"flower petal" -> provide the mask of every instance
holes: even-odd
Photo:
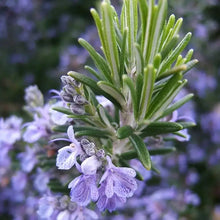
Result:
[[[112,197],[114,193],[113,184],[113,180],[110,176],[106,181],[108,182],[106,182],[105,195],[108,197],[106,198],[111,198]]]
[[[95,155],[92,156],[83,161],[83,163],[81,165],[81,169],[83,173],[83,174],[88,175],[92,175],[96,174],[97,169],[101,166],[102,162],[101,164],[101,160],[100,162]]]
[[[79,145],[80,147],[80,144],[75,138],[73,126],[72,125],[68,127],[67,132],[69,138],[72,142],[73,143],[78,147]]]
[[[76,148],[70,147],[71,146],[67,146],[62,148],[58,151],[58,153],[56,161],[56,167],[57,165],[58,169],[62,169],[67,170],[71,168],[73,165],[74,167],[75,161],[76,163],[77,152]]]

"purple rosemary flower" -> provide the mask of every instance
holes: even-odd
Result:
[[[47,185],[49,181],[51,175],[48,171],[47,173],[46,171],[39,168],[37,168],[36,174],[34,176],[34,184],[33,182],[34,187],[39,193],[43,193],[47,191],[48,187],[48,185]]]
[[[54,213],[57,201],[56,197],[50,196],[46,196],[46,195],[40,199],[39,202],[39,208],[37,212],[40,217],[46,219],[50,219],[50,218],[53,214]]]
[[[135,177],[136,173],[135,172],[132,168],[118,167],[114,166],[109,156],[106,156],[108,164],[106,168],[106,170],[102,177],[100,181],[101,185],[99,189],[99,192],[100,196],[97,204],[100,210],[109,209],[107,210],[112,211],[116,209],[118,204],[126,202],[126,198],[133,196],[134,192],[137,188],[137,183],[134,177]]]
[[[69,197],[67,196],[61,196],[63,197],[48,195],[50,196],[44,195],[39,201],[39,207],[37,212],[39,216],[43,219],[52,220],[65,220],[86,219],[90,220],[94,219],[98,219],[98,218],[97,214],[93,211],[84,207],[79,206],[75,203],[70,201]]]
[[[75,202],[79,205],[81,206],[85,206],[89,204],[91,200],[93,201],[97,201],[98,197],[99,197],[98,190],[96,182],[96,175],[85,175],[83,174],[71,181],[68,187],[71,188],[71,201]]]
[[[33,85],[28,87],[25,89],[25,97],[24,97],[26,104],[27,104],[26,109],[30,111],[30,112],[37,107],[43,107],[44,103],[44,100],[43,95],[39,89],[37,85]]]
[[[24,152],[18,154],[18,158],[20,161],[22,170],[25,172],[29,172],[32,171],[32,170],[37,162],[36,153],[38,151],[38,147],[39,146],[35,145],[32,147],[26,146]]]
[[[56,103],[52,105],[50,110],[51,119],[53,123],[59,125],[63,125],[70,120],[67,116],[67,115],[60,112],[56,111],[52,109],[54,107],[66,107],[65,103],[62,101],[57,101]]]
[[[66,146],[60,149],[59,149],[56,161],[56,165],[58,168],[59,169],[67,170],[74,166],[76,163],[77,165],[77,156],[83,153],[79,142],[75,139],[74,131],[72,126],[69,126],[67,132],[69,139],[66,140],[72,142],[69,146]],[[58,140],[63,140],[61,139],[55,139]]]
[[[3,118],[0,118],[0,142],[2,142],[5,144],[12,145],[17,141],[20,139],[21,135],[21,129],[22,119],[19,118],[15,116],[12,116],[4,120]]]
[[[50,118],[49,111],[50,107],[47,105],[43,106],[45,107],[39,108],[38,107],[37,112],[34,116],[34,120],[23,125],[26,127],[26,131],[24,132],[23,137],[24,141],[28,142],[29,143],[33,143],[37,141],[41,138],[43,137],[47,137],[49,134],[49,132],[51,129],[52,124]]]
[[[113,196],[109,198],[106,195],[106,185],[104,184],[102,184],[99,189],[99,198],[97,203],[97,207],[98,207],[100,211],[104,211],[106,209],[110,211],[111,212],[113,211],[121,205],[126,202],[126,198],[124,197],[120,197],[116,195],[118,194],[113,194]]]
[[[95,155],[92,156],[84,160],[80,167],[78,167],[79,169],[83,174],[76,178],[71,182],[70,183],[68,187],[71,188],[71,200],[75,202],[81,206],[85,206],[88,205],[91,200],[96,202],[99,196],[96,180],[96,175],[97,169],[102,165],[101,161],[99,161]]]

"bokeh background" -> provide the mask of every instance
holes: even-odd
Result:
[[[14,114],[22,116],[22,107],[24,103],[24,88],[35,83],[47,97],[49,89],[60,89],[60,76],[70,70],[84,72],[83,65],[87,62],[91,62],[86,51],[80,47],[77,41],[77,37],[83,37],[95,47],[99,47],[96,30],[89,12],[89,8],[98,6],[99,0],[0,0],[0,117],[6,117]],[[193,92],[195,97],[185,110],[192,116],[197,123],[196,127],[190,130],[191,138],[189,142],[177,143],[178,153],[175,158],[178,166],[170,164],[170,169],[176,176],[169,180],[170,184],[189,189],[198,194],[200,201],[199,205],[188,210],[187,219],[220,219],[220,51],[220,2],[216,0],[169,0],[169,8],[168,12],[184,19],[182,33],[193,32],[193,37],[189,46],[195,50],[194,57],[201,62],[186,76],[188,80],[187,92]],[[113,4],[117,7],[121,1],[114,0]]]

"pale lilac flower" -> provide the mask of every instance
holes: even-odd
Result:
[[[15,116],[12,116],[4,120],[3,118],[0,118],[0,142],[2,142],[5,144],[12,145],[21,138],[21,129],[22,119]]]
[[[65,103],[62,101],[57,101],[55,104],[51,105],[50,113],[52,122],[55,124],[59,125],[63,125],[70,120],[67,116],[66,114],[56,111],[51,108],[56,107],[65,107]]]
[[[102,164],[100,160],[99,161],[95,155],[92,156],[84,160],[81,165],[81,170],[84,175],[92,175],[96,174],[97,169],[102,165],[100,164]]]
[[[61,211],[58,215],[56,219],[57,220],[73,220],[80,219],[78,220],[84,219],[89,220],[98,219],[98,215],[93,211],[84,207],[77,206],[76,210],[73,212],[72,212],[68,210]]]
[[[61,196],[63,197],[55,196],[57,197],[50,195],[51,196],[44,195],[39,201],[39,207],[37,212],[41,219],[54,220],[69,220],[84,219],[89,220],[98,219],[98,218],[97,214],[93,211],[84,207],[79,206],[75,203],[71,202],[68,196]]]
[[[57,200],[55,197],[51,196],[46,196],[46,195],[42,197],[39,201],[39,208],[37,212],[38,215],[42,218],[46,219],[50,219],[50,218],[53,214],[55,210],[56,206]]]
[[[81,206],[85,206],[88,205],[91,201],[97,201],[99,194],[98,195],[98,190],[96,182],[96,175],[85,175],[83,174],[73,180],[68,186],[68,188],[71,188],[71,201],[75,202],[79,205]]]
[[[46,192],[46,191],[48,188],[47,184],[48,184],[50,177],[51,176],[50,173],[43,170],[39,168],[37,168],[37,171],[34,177],[34,186],[37,191],[41,193]]]
[[[62,147],[64,148],[59,149],[56,161],[56,166],[59,168],[57,169],[62,169],[67,170],[74,166],[77,162],[76,160],[78,155],[79,155],[83,152],[82,151],[80,144],[75,138],[73,128],[72,126],[69,126],[67,132],[69,139],[67,140],[73,142],[68,146]],[[58,138],[57,140],[59,140]]]
[[[107,197],[105,192],[106,190],[106,185],[104,184],[102,184],[99,189],[99,198],[97,203],[97,207],[98,207],[100,211],[104,211],[106,209],[111,212],[113,211],[121,205],[126,202],[126,198],[124,197],[120,197],[116,195],[118,194],[113,194],[113,196],[109,198]]]
[[[31,147],[27,146],[25,147],[25,151],[21,153],[18,154],[18,157],[20,161],[22,170],[25,172],[29,172],[32,171],[32,170],[37,162],[38,161],[36,157],[36,153],[38,149],[35,149],[39,147],[38,146],[34,145],[36,146]]]
[[[198,206],[200,203],[200,199],[197,194],[196,194],[189,190],[186,190],[184,194],[184,200],[186,204],[192,204],[190,205]]]
[[[48,122],[47,119],[43,118],[39,118],[39,116],[35,115],[34,117],[34,121],[32,122],[26,123],[25,125],[27,128],[23,135],[23,137],[24,141],[29,143],[33,143],[39,140],[40,138],[45,137],[48,135],[48,131],[47,130],[48,126]]]
[[[99,189],[99,192],[100,196],[97,204],[101,211],[102,210],[107,209],[110,211],[114,211],[117,206],[118,203],[122,203],[125,202],[127,197],[129,197],[133,196],[134,192],[137,188],[137,183],[134,177],[135,177],[136,173],[132,168],[118,167],[114,166],[109,156],[107,156],[107,160],[108,164],[106,168],[106,170],[102,177],[100,181],[101,185]]]
[[[27,182],[27,178],[26,173],[25,173],[21,171],[17,171],[13,177],[12,178],[12,188],[16,191],[20,191],[24,190],[24,189],[26,186]]]
[[[27,110],[33,111],[31,110],[37,107],[43,107],[44,103],[44,100],[43,95],[39,89],[37,85],[33,85],[28,87],[25,90],[25,95],[24,100],[25,98],[26,104],[29,105],[25,108],[27,108]]]

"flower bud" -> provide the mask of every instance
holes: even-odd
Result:
[[[78,93],[76,91],[75,89],[72,85],[68,84],[69,85],[65,85],[63,88],[64,91],[68,94],[72,96],[73,96]]]
[[[63,75],[65,76],[61,76],[61,80],[64,85],[69,85],[67,84],[72,85],[76,87],[80,87],[81,83],[75,80],[70,76],[69,76]]]
[[[27,105],[31,107],[42,106],[44,105],[44,102],[43,95],[36,85],[32,86],[30,86],[25,89],[25,98],[24,96]]]
[[[96,154],[97,158],[104,158],[105,154],[105,151],[102,149],[101,149],[97,151]]]
[[[86,112],[85,111],[84,108],[80,105],[74,104],[72,103],[70,106],[71,111],[75,114],[82,115]]]
[[[84,138],[80,141],[81,146],[83,147],[85,145],[89,145],[90,143],[90,141]]]
[[[74,80],[75,81],[72,77],[64,75],[65,76],[61,76],[61,80],[64,85],[70,84],[74,84]]]
[[[65,92],[66,91],[61,91],[60,94],[61,98],[66,102],[68,102],[72,103],[73,101],[73,97]]]
[[[82,105],[88,103],[87,101],[83,96],[79,95],[75,95],[73,98],[74,103],[79,104],[77,105]]]

